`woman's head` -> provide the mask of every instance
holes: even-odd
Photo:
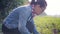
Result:
[[[31,5],[35,8],[32,9],[34,9],[34,13],[38,15],[42,13],[46,8],[47,4],[45,0],[35,0],[37,1],[33,0],[31,1]]]

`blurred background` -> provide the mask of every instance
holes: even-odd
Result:
[[[41,14],[38,16],[34,17],[34,21],[36,26],[39,33],[44,34],[60,34],[60,3],[59,5],[60,1],[60,0],[46,0],[48,5],[47,6],[46,10]],[[9,13],[9,11],[10,13],[12,9],[13,11],[13,9],[18,7],[22,5],[26,5],[30,3],[32,1],[30,0],[0,0],[0,34],[2,34],[1,30],[1,26],[4,19]]]

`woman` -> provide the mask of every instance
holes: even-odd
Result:
[[[39,34],[36,29],[33,21],[33,17],[36,15],[40,15],[45,9],[47,5],[46,1],[44,0],[36,0],[38,1],[32,0],[30,5],[26,6],[21,6],[15,9],[4,19],[2,27],[2,32],[5,34],[29,34],[33,33],[34,34]]]

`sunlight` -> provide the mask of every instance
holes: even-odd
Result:
[[[44,11],[48,14],[46,15],[60,15],[60,3],[59,5],[60,1],[60,0],[46,0],[48,5],[46,10]]]
[[[56,15],[60,15],[60,3],[59,5],[60,1],[60,0],[46,0],[48,5],[45,11],[46,14],[48,15],[52,15],[52,16]],[[32,1],[30,0],[29,0],[30,2]]]

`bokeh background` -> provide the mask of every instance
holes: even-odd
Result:
[[[59,5],[60,1],[58,0],[46,0],[48,5],[45,11],[46,12],[44,12],[38,16],[34,17],[34,21],[38,31],[40,34],[60,34],[60,6],[59,8],[60,4]],[[26,5],[30,3],[31,0],[0,0],[0,34],[2,34],[1,27],[4,19],[11,11],[12,10],[22,5]]]

